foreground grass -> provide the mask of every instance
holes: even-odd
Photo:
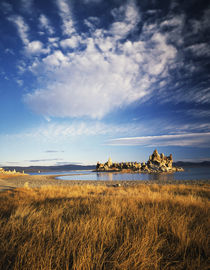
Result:
[[[5,192],[0,194],[0,269],[109,269],[203,269],[208,269],[209,223],[210,212],[209,203],[209,185],[202,186],[168,185],[139,185],[135,187],[118,187],[92,186],[52,187],[43,187],[39,189],[24,188]]]

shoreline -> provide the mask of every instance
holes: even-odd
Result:
[[[161,180],[129,180],[109,181],[79,180],[59,180],[55,178],[63,175],[36,175],[12,176],[8,176],[0,175],[0,191],[10,190],[13,189],[25,187],[34,188],[38,188],[42,186],[67,186],[78,185],[109,186],[115,187],[120,186],[126,187],[129,186],[136,186],[142,184],[159,184],[163,185],[170,184],[174,184],[197,185],[203,185],[210,184],[210,179],[208,180]]]

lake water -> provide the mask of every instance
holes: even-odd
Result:
[[[102,172],[82,171],[60,172],[56,174],[64,174],[66,174],[61,176],[57,177],[57,179],[66,180],[84,180],[91,181],[89,180],[95,181],[93,180],[102,181],[118,181],[123,180],[127,181],[138,180],[173,180],[210,180],[210,167],[187,167],[184,172],[177,172],[170,174],[157,174],[135,173],[130,173]],[[56,173],[47,173],[50,174],[54,174]]]
[[[77,171],[64,171],[44,172],[39,173],[37,172],[29,173],[29,175],[70,175],[74,174],[75,175],[83,173],[87,174],[92,172],[92,170],[81,170]]]

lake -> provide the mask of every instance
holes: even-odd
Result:
[[[93,170],[81,170],[75,171],[71,170],[73,171],[57,171],[43,172],[39,173],[37,172],[27,173],[30,175],[73,175],[71,174],[75,175],[79,174],[83,173],[81,174],[86,173],[84,174],[89,173],[93,172],[91,171]]]
[[[175,180],[210,180],[210,167],[184,167],[185,171],[183,172],[177,172],[170,174],[157,174],[135,173],[127,173],[105,172],[82,171],[55,172],[41,173],[38,175],[61,175],[63,176],[58,176],[57,179],[66,180],[72,180],[103,181],[118,181],[122,180],[129,181],[144,180],[142,181],[149,180],[164,180],[168,181]]]

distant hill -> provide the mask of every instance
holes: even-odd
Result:
[[[94,165],[86,165],[88,166],[82,165],[76,165],[70,164],[68,165],[50,166],[36,166],[22,167],[18,166],[6,167],[2,167],[6,170],[14,170],[14,168],[17,172],[21,172],[23,171],[26,173],[38,172],[38,171],[42,172],[46,172],[63,171],[80,170],[93,170],[97,167]]]
[[[48,172],[63,171],[82,170],[94,170],[96,169],[96,165],[86,165],[88,166],[83,165],[79,165],[69,164],[69,165],[49,166],[36,166],[22,167],[18,166],[6,167],[2,167],[6,170],[14,170],[14,168],[17,172],[21,172],[23,171],[26,173],[31,173],[40,171],[41,172]],[[177,167],[210,167],[210,161],[196,162],[188,162],[178,161],[173,163],[173,165]]]
[[[210,167],[210,161],[196,162],[190,162],[176,161],[178,162],[174,162],[173,165],[179,167]]]

